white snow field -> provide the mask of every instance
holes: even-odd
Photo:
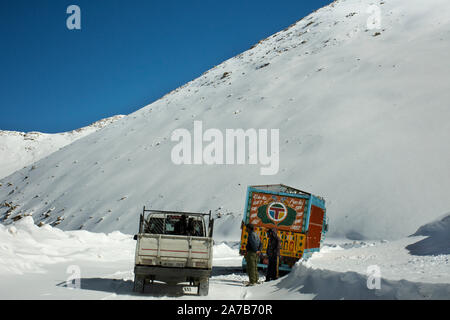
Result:
[[[450,51],[450,2],[446,0],[341,0],[319,10],[286,29],[260,42],[251,49],[226,61],[157,101],[103,128],[0,180],[0,209],[1,233],[5,240],[1,245],[1,296],[21,298],[170,298],[165,292],[136,296],[131,293],[134,244],[130,239],[137,230],[139,214],[144,206],[162,210],[209,211],[222,214],[215,224],[216,258],[209,299],[266,299],[449,298],[448,225],[441,215],[450,211],[450,149],[447,144],[450,133],[450,66],[447,56]],[[325,197],[331,237],[321,252],[295,268],[288,276],[256,288],[243,288],[240,283],[247,278],[239,271],[240,259],[236,253],[247,185],[281,183]],[[280,129],[280,171],[274,176],[260,176],[261,165],[175,165],[171,160],[171,152],[176,143],[170,140],[173,131],[181,127],[192,132],[194,121],[202,121],[204,129]],[[82,273],[81,290],[71,290],[61,285],[67,277],[67,265],[80,265]],[[367,290],[367,267],[378,265],[381,273],[381,290]],[[380,11],[380,29],[369,29],[375,7]],[[12,222],[20,217],[19,225],[15,236]],[[31,218],[37,224],[49,225],[42,228],[33,227]],[[435,220],[434,227],[424,225]],[[24,274],[14,276],[15,269]]]
[[[0,130],[0,178],[4,178],[18,170],[35,162],[45,157],[76,140],[86,136],[103,128],[111,123],[124,117],[124,115],[118,115],[97,121],[88,126],[68,132],[51,134],[36,132],[21,132]]]
[[[218,300],[239,299],[285,300],[294,299],[450,299],[450,255],[414,256],[408,253],[404,246],[423,240],[423,235],[390,242],[384,241],[354,241],[334,239],[327,240],[322,252],[314,254],[310,260],[297,264],[291,273],[275,281],[248,288],[242,283],[249,278],[240,270],[241,260],[236,243],[221,243],[214,246],[213,274],[210,283],[210,294],[205,298]],[[133,276],[135,242],[131,236],[116,231],[108,234],[83,231],[65,231],[46,225],[41,228],[35,225],[32,217],[25,217],[11,226],[0,226],[0,299],[205,299],[197,296],[195,288],[187,292],[183,291],[183,285],[169,286],[160,283],[146,286],[144,294],[133,293]],[[379,288],[372,290],[367,287],[368,278],[367,268],[374,265],[379,266],[381,279]],[[447,241],[450,230],[447,225]]]

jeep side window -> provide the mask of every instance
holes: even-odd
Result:
[[[202,221],[196,220],[198,221],[193,221],[193,236],[204,236],[203,231],[203,226]]]
[[[163,219],[161,218],[156,218],[150,217],[147,222],[146,225],[145,233],[156,234],[162,234],[163,232]]]
[[[176,224],[173,219],[166,219],[165,232],[165,234],[176,234],[175,226]]]

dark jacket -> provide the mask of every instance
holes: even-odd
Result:
[[[255,252],[260,251],[262,247],[262,244],[260,239],[257,234],[253,231],[250,231],[248,237],[248,239],[246,247],[247,253],[248,251]]]
[[[174,225],[174,233],[177,235],[186,235],[187,233],[187,221],[185,216],[182,216]]]
[[[271,230],[270,229],[268,233],[269,235],[268,240],[267,253],[268,257],[278,257],[280,254],[280,249],[281,243],[280,239],[275,231]]]

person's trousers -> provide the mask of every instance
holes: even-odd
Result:
[[[249,282],[252,284],[256,284],[258,281],[259,277],[257,267],[258,257],[256,253],[257,252],[254,252],[248,251],[245,257],[247,264],[247,273],[249,277]]]
[[[273,257],[269,257],[267,272],[266,277],[266,281],[274,280],[278,279],[279,275],[279,257],[277,256]]]

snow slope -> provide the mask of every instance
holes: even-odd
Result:
[[[450,49],[450,3],[446,0],[385,0],[341,0],[317,11],[288,28],[262,41],[251,49],[222,63],[191,82],[121,120],[72,144],[0,181],[0,199],[8,204],[0,213],[10,212],[5,224],[18,215],[31,214],[35,221],[56,225],[64,230],[84,229],[101,232],[121,231],[132,235],[137,230],[137,217],[144,204],[152,208],[230,213],[224,216],[228,223],[218,223],[216,235],[223,240],[237,240],[247,184],[284,183],[325,197],[330,221],[330,235],[337,237],[358,233],[364,239],[398,239],[411,234],[420,226],[449,211],[450,205],[450,152],[448,138],[450,134],[449,83],[450,67],[447,56]],[[175,142],[170,141],[171,133],[178,128],[193,130],[193,120],[203,121],[204,128],[280,129],[280,170],[276,176],[260,176],[260,165],[174,165],[170,157]],[[374,3],[381,9],[381,29],[368,30],[367,23],[371,15],[367,10]]]
[[[419,228],[412,236],[426,236],[426,238],[420,241],[410,245],[406,247],[410,252],[411,254],[420,256],[431,255],[440,255],[444,254],[449,255],[450,253],[450,214],[446,214],[442,218],[425,225]]]
[[[315,299],[450,299],[450,255],[428,256],[417,257],[409,254],[404,246],[424,237],[409,238],[393,241],[351,241],[343,239],[328,239],[321,253],[314,253],[310,260],[298,263],[291,273],[277,280],[249,288],[242,286],[248,278],[241,270],[241,258],[235,243],[219,243],[214,246],[213,268],[209,296],[197,297],[194,290],[183,294],[182,285],[173,287],[162,284],[148,285],[144,294],[133,293],[133,268],[135,243],[130,236],[116,231],[108,234],[80,231],[64,231],[47,225],[38,228],[31,217],[27,217],[9,226],[0,226],[0,299],[176,299],[260,299],[264,300]],[[375,264],[380,270],[380,288],[373,290],[367,288],[368,279],[367,268]],[[79,289],[70,289],[74,284],[79,284]]]
[[[22,132],[0,130],[0,178],[3,178],[22,168],[31,164],[47,156],[72,142],[99,130],[113,122],[124,117],[123,115],[118,115],[112,117],[103,119],[82,128],[68,132],[53,134],[48,134],[37,132],[30,132],[26,133]]]

